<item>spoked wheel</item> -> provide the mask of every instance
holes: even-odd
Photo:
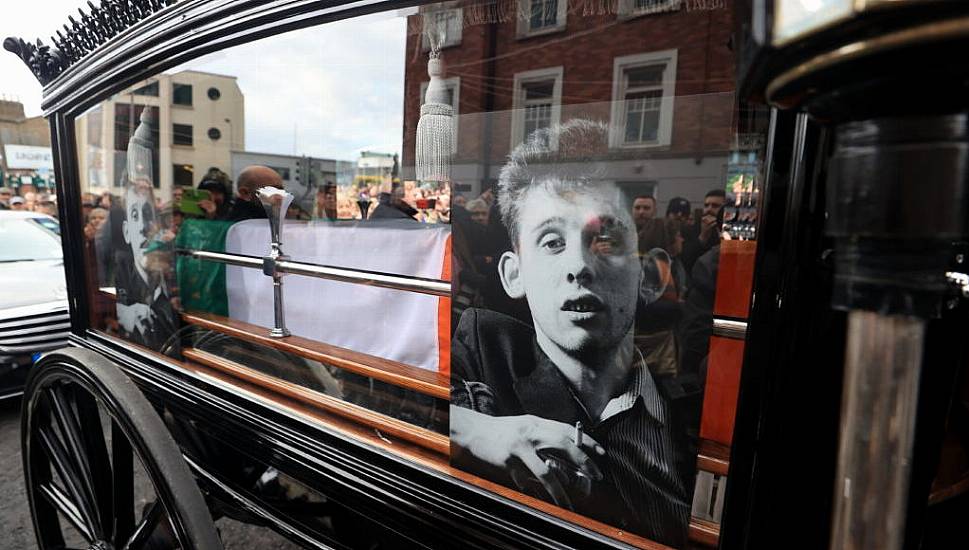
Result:
[[[117,366],[95,353],[80,348],[53,352],[41,360],[29,378],[23,400],[21,442],[28,496],[40,550],[72,548],[110,550],[178,548],[186,550],[219,550],[223,549],[206,504],[178,448],[161,419],[140,391]]]

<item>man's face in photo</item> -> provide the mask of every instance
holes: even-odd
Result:
[[[703,212],[704,216],[717,216],[724,205],[725,201],[724,197],[720,196],[707,196],[704,200]]]
[[[641,266],[636,253],[637,243],[634,225],[628,205],[616,185],[604,183],[559,192],[539,184],[525,193],[520,208],[517,252],[505,252],[499,267],[503,285],[510,297],[527,299],[537,334],[542,335],[570,355],[579,355],[590,351],[615,348],[630,329],[634,319]]]
[[[650,197],[638,197],[634,199],[633,206],[633,216],[636,227],[640,228],[649,220],[654,218],[655,214],[655,200]]]
[[[148,246],[151,227],[154,220],[154,209],[149,188],[142,184],[132,182],[127,189],[125,197],[125,218],[122,229],[125,242],[130,245],[136,265],[141,269],[146,269],[145,251]]]

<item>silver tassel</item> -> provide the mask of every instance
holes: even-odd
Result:
[[[443,62],[436,51],[431,51],[428,63],[428,73],[430,78],[417,127],[416,142],[416,159],[415,164],[416,176],[419,181],[449,182],[451,173],[451,158],[453,154],[453,108],[448,102],[446,88],[441,77],[443,73]]]

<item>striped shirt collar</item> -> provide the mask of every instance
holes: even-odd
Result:
[[[608,402],[600,415],[599,424],[616,415],[631,409],[639,398],[641,398],[648,413],[661,424],[666,425],[666,415],[664,405],[641,352],[637,348],[636,352],[638,359],[632,366],[629,382],[625,391]]]

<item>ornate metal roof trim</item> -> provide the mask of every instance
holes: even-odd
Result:
[[[46,85],[71,66],[81,60],[102,45],[141,21],[169,6],[174,4],[179,0],[101,0],[100,5],[96,6],[89,0],[87,1],[91,13],[86,14],[79,8],[80,22],[72,16],[68,16],[70,24],[64,24],[64,35],[60,30],[56,30],[56,37],[50,37],[54,47],[44,44],[39,38],[34,44],[15,37],[9,37],[2,43],[5,49],[19,56],[42,85]]]

